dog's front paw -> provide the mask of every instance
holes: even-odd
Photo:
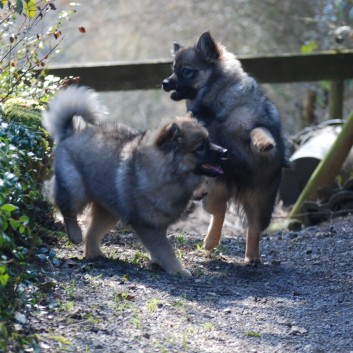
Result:
[[[266,141],[261,141],[254,144],[256,149],[260,152],[267,152],[273,149],[274,148],[274,144],[270,142]]]
[[[192,275],[190,271],[186,269],[180,264],[179,263],[174,266],[167,265],[167,267],[164,263],[164,266],[160,264],[160,262],[155,259],[151,259],[151,267],[154,269],[159,268],[163,269],[170,275],[180,275],[184,277],[191,277]]]
[[[192,275],[190,271],[184,268],[183,268],[181,269],[180,269],[176,271],[167,272],[169,273],[167,274],[177,275],[181,275],[183,277],[192,277]]]
[[[193,200],[198,201],[200,201],[205,198],[208,194],[208,192],[206,191],[204,192],[195,193],[193,196]]]
[[[106,258],[106,257],[99,248],[87,248],[86,246],[85,253],[85,258],[91,260],[101,258]]]
[[[82,232],[76,221],[73,221],[69,220],[69,222],[66,218],[65,222],[68,235],[69,239],[76,245],[81,243],[83,239],[82,234]]]
[[[206,250],[210,251],[217,247],[219,244],[219,238],[217,237],[207,236],[204,240],[203,244],[205,249]]]
[[[275,142],[271,134],[267,129],[261,128],[255,128],[251,133],[251,140],[252,144],[257,151],[262,152],[267,152],[271,150],[275,147]]]
[[[244,260],[245,265],[248,266],[255,267],[262,263],[261,262],[260,258],[253,258],[245,257]]]

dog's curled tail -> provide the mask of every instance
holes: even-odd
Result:
[[[60,90],[56,97],[49,103],[49,107],[42,115],[42,123],[45,128],[57,143],[79,131],[85,127],[85,123],[96,124],[104,119],[102,119],[106,113],[106,109],[99,103],[98,95],[95,91],[86,87],[71,86],[67,88]]]

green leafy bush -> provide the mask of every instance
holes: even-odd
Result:
[[[41,236],[51,222],[51,207],[42,196],[42,184],[48,173],[48,163],[50,159],[51,143],[45,130],[41,129],[40,118],[43,106],[57,90],[60,85],[60,79],[47,74],[46,67],[48,59],[57,49],[63,37],[60,28],[63,21],[69,19],[72,10],[58,12],[53,0],[0,0],[0,351],[23,351],[26,345],[35,346],[29,342],[36,340],[25,332],[12,330],[16,321],[21,323],[25,306],[30,308],[34,301],[35,296],[40,294],[33,286],[38,275],[33,264],[36,258],[40,259],[37,249],[41,241]],[[51,22],[50,26],[45,20],[49,18]]]
[[[78,3],[70,3],[72,10],[57,11],[54,0],[18,0],[14,1],[0,0],[0,102],[4,102],[10,97],[14,97],[33,98],[38,100],[47,101],[49,95],[57,90],[59,78],[47,74],[47,63],[49,58],[56,52],[63,38],[61,28],[63,21],[69,20],[71,14],[75,12],[75,7]],[[51,22],[56,22],[48,26],[47,21],[48,16]],[[53,13],[56,14],[53,18]]]
[[[46,173],[46,166],[42,161],[49,160],[50,146],[47,139],[47,133],[38,125],[38,120],[34,117],[32,126],[27,118],[27,125],[23,124],[21,120],[9,119],[2,113],[0,120],[0,180],[0,315],[1,322],[0,327],[0,350],[5,348],[9,335],[7,322],[11,321],[16,310],[25,304],[23,296],[27,284],[32,275],[29,265],[34,255],[33,251],[41,242],[40,236],[41,221],[40,216],[44,213],[50,213],[49,206],[43,199],[41,191],[42,180]]]

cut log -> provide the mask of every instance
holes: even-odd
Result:
[[[341,167],[348,155],[353,144],[353,112],[352,112],[342,128],[342,129],[335,142],[323,160],[319,164],[304,188],[294,206],[289,216],[290,219],[296,219],[300,218],[301,209],[304,201],[309,200],[315,200],[317,197],[317,189],[324,186],[329,186],[333,183],[335,178],[338,174]]]

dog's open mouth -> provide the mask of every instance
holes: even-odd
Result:
[[[173,91],[170,96],[172,100],[177,101],[179,101],[185,99],[193,99],[195,98],[197,94],[197,90],[192,87],[186,87],[184,88],[179,88]]]
[[[198,169],[199,173],[206,176],[214,177],[219,175],[223,175],[224,173],[223,169],[220,166],[212,164],[206,163],[203,164],[198,167]]]
[[[177,91],[173,91],[170,96],[172,100],[177,101],[179,101],[185,98],[185,94],[183,92]]]

